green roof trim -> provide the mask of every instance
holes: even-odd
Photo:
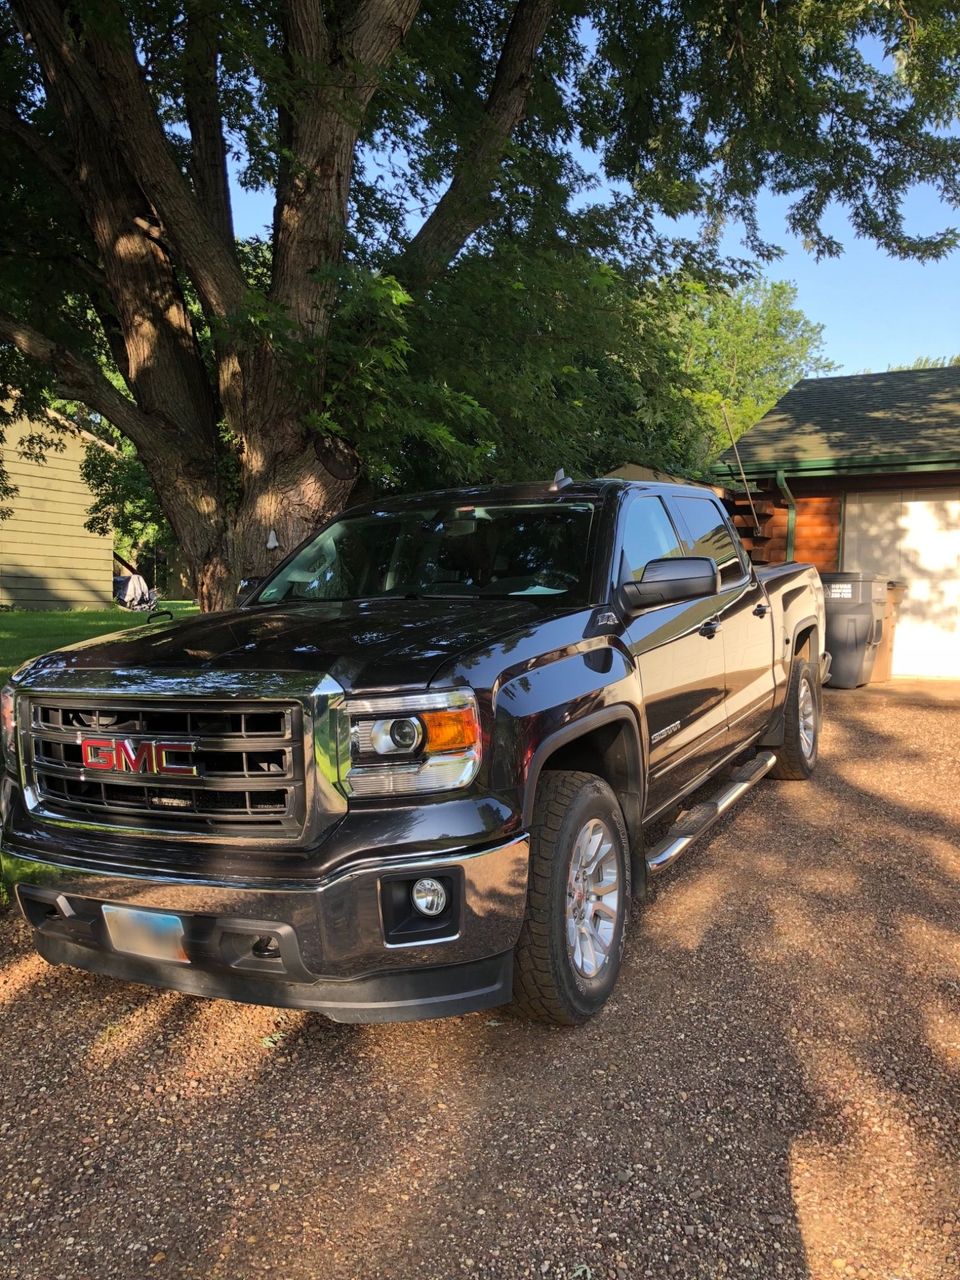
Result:
[[[792,475],[839,475],[960,468],[960,366],[801,380],[737,443],[745,472],[750,476],[773,475],[779,468]],[[733,450],[728,448],[712,466],[713,474],[726,476],[737,469]]]
[[[787,475],[830,476],[938,471],[949,469],[960,470],[960,453],[937,457],[897,454],[881,456],[867,455],[861,457],[809,459],[797,460],[785,457],[778,462],[743,460],[743,470],[748,477],[771,476],[780,470]],[[711,466],[710,473],[715,476],[739,478],[739,470],[730,450]]]

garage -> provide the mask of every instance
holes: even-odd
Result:
[[[938,490],[907,489],[893,493],[875,492],[847,494],[842,553],[842,568],[893,576],[907,586],[897,626],[893,656],[894,676],[937,676],[960,678],[960,487]]]
[[[733,449],[722,455],[714,469],[755,562],[771,563],[794,559],[814,563],[822,573],[854,570],[901,582],[906,586],[896,631],[892,676],[960,679],[960,366],[802,380],[740,440],[738,447],[756,516],[754,520]]]

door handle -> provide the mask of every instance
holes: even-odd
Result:
[[[765,617],[770,608],[770,605],[766,603],[760,603],[754,608],[753,612],[754,616],[761,618]]]
[[[699,634],[707,638],[713,638],[721,631],[722,627],[718,618],[712,618],[704,622],[699,629]]]

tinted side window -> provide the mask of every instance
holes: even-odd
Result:
[[[744,575],[744,570],[733,540],[716,505],[708,499],[682,497],[675,500],[693,543],[691,554],[713,558],[721,571],[721,583],[725,585],[739,581]]]
[[[627,512],[624,534],[621,581],[637,580],[641,577],[645,566],[652,560],[683,555],[676,533],[664,507],[657,497],[646,497],[634,500]]]

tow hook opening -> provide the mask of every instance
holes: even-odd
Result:
[[[18,887],[17,896],[25,918],[35,928],[41,928],[44,924],[57,920],[69,920],[75,915],[64,895],[53,894],[48,891],[38,891],[34,886],[22,885]]]
[[[232,969],[271,977],[284,981],[307,983],[317,980],[304,963],[295,929],[290,924],[266,920],[245,920],[241,918],[222,917],[211,922],[213,926],[206,943],[205,952],[217,963],[226,964]]]

